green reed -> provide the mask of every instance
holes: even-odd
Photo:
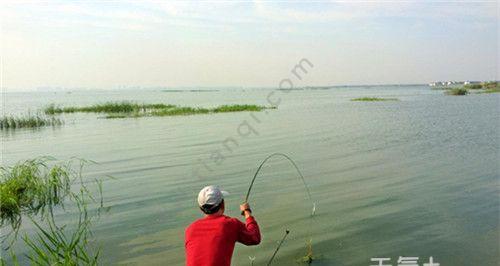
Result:
[[[144,112],[157,109],[166,109],[175,107],[175,105],[165,104],[141,104],[130,102],[125,101],[121,102],[108,102],[100,104],[95,104],[90,106],[76,107],[61,107],[54,104],[49,105],[43,110],[45,114],[51,115],[65,113],[75,113],[79,112],[84,113],[125,113],[140,112]]]
[[[32,215],[36,215],[40,213],[43,216],[55,206],[61,203],[70,192],[71,181],[70,174],[70,170],[67,166],[61,165],[56,165],[50,168],[46,164],[47,158],[39,158],[18,163],[11,168],[0,167],[0,226],[10,223],[14,232],[20,227],[23,214]]]
[[[313,261],[317,259],[313,252],[312,245],[312,239],[311,239],[307,242],[306,247],[306,255],[305,255],[299,259],[298,260],[299,263],[304,263],[308,265],[311,265]]]
[[[500,91],[500,87],[495,88],[487,89],[485,90],[478,93],[499,93]]]
[[[10,224],[10,232],[2,236],[2,242],[13,235],[12,240],[7,249],[16,241],[23,217],[30,219],[35,226],[35,237],[31,238],[26,234],[22,238],[30,253],[27,257],[32,265],[98,265],[99,251],[92,250],[88,244],[88,239],[91,234],[90,227],[93,218],[87,210],[87,203],[92,202],[99,203],[87,187],[88,182],[83,181],[82,173],[83,167],[90,161],[78,160],[78,167],[74,167],[75,160],[59,163],[47,164],[53,159],[46,157],[19,162],[12,167],[0,167],[0,219],[2,229]],[[70,203],[78,208],[78,218],[74,227],[66,225],[58,225],[53,213],[55,207],[59,207],[65,212],[64,205]],[[102,181],[95,179],[99,189],[101,209],[103,204],[102,197]],[[16,254],[11,251],[11,257],[14,265],[18,264]],[[6,265],[5,259],[0,259],[0,265]]]
[[[39,115],[35,115],[29,114],[22,116],[3,116],[0,120],[0,130],[5,130],[21,128],[35,128],[47,126],[58,126],[64,124],[63,120],[55,117],[46,117]]]
[[[200,114],[219,113],[230,112],[253,111],[261,111],[265,109],[275,109],[275,107],[267,107],[255,105],[224,105],[213,108],[189,107],[158,103],[154,104],[141,104],[130,102],[110,102],[81,107],[59,107],[53,104],[48,106],[43,110],[45,114],[52,115],[66,113],[74,113],[78,112],[89,113],[104,113],[108,114],[103,118],[124,118],[133,117],[156,116],[170,116],[189,115]]]
[[[350,100],[353,101],[398,101],[398,99],[396,98],[387,98],[371,97],[362,97],[360,98],[355,98]]]
[[[466,95],[472,92],[481,94],[484,93],[496,93],[500,92],[500,83],[497,81],[492,81],[488,82],[485,82],[470,84],[463,85],[462,87],[444,87],[445,93],[447,95]]]
[[[469,93],[467,89],[463,88],[454,88],[449,90],[448,90],[444,93],[447,95],[452,95],[456,96],[463,95],[467,95]]]

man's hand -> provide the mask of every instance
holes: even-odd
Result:
[[[245,202],[246,203],[241,204],[240,206],[241,214],[247,218],[251,216],[251,210],[249,204]]]

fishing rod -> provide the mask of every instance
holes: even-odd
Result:
[[[310,218],[309,234],[310,238],[308,249],[310,250],[306,256],[312,262],[312,255],[310,255],[312,248],[312,238],[311,236],[312,232],[310,231],[312,227],[313,220],[315,213],[316,209],[316,205],[313,200],[308,186],[302,173],[295,162],[288,155],[281,153],[273,153],[265,158],[262,162],[258,167],[252,179],[245,198],[245,203],[248,202],[249,197],[255,181],[262,168],[266,163],[271,158],[280,156],[288,160],[293,166],[301,179],[307,193],[309,200],[312,205],[312,210]],[[280,248],[285,239],[290,231],[286,230],[284,235],[278,246],[272,256],[267,265],[269,266],[272,262]]]
[[[286,229],[285,234],[279,243],[277,247],[269,261],[268,260],[267,266],[271,265],[271,264],[280,248],[288,234],[289,234],[289,232],[291,231],[287,230]]]
[[[288,155],[281,153],[274,153],[265,158],[259,166],[252,179],[246,195],[245,200],[244,202],[248,202],[249,197],[255,181],[260,171],[266,162],[273,157],[278,156],[284,157],[286,159],[292,164],[299,175],[302,181],[308,195],[309,200],[313,203],[311,194],[309,189],[305,181],[305,179],[302,173],[295,162]]]

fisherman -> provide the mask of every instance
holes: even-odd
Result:
[[[236,241],[246,245],[256,245],[260,243],[261,237],[258,225],[252,214],[248,202],[239,206],[242,214],[246,220],[246,224],[236,218],[232,218],[224,215],[225,206],[224,197],[228,193],[220,190],[217,186],[206,186],[198,193],[198,204],[201,210],[205,215],[204,217],[195,221],[185,230],[185,236],[186,266],[229,266]]]

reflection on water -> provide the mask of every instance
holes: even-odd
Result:
[[[192,221],[201,216],[196,206],[195,198],[199,189],[208,184],[218,184],[232,193],[227,200],[227,214],[235,216],[257,165],[268,155],[275,152],[285,152],[294,159],[304,174],[317,205],[314,223],[311,227],[308,219],[311,207],[300,180],[287,162],[277,158],[265,166],[253,189],[251,203],[263,234],[263,243],[255,248],[237,245],[233,259],[234,265],[251,265],[248,256],[256,256],[255,265],[266,263],[286,228],[292,231],[275,259],[275,265],[293,265],[297,259],[305,254],[310,229],[312,233],[314,253],[319,257],[316,265],[369,265],[371,257],[390,257],[395,265],[399,256],[421,257],[420,263],[432,256],[443,265],[497,265],[499,260],[499,94],[471,95],[463,97],[444,96],[425,87],[407,87],[337,88],[326,90],[309,90],[281,93],[282,102],[277,110],[255,113],[259,123],[246,113],[106,120],[90,114],[65,115],[66,124],[62,127],[1,133],[3,164],[8,165],[20,160],[46,155],[64,159],[75,156],[100,162],[87,169],[87,177],[111,175],[118,179],[104,182],[104,196],[110,211],[95,224],[96,241],[102,248],[104,264],[151,265],[182,265],[184,260],[183,230]],[[190,106],[208,106],[243,103],[265,105],[268,90],[217,90],[206,92],[114,91],[59,93],[6,93],[4,110],[8,113],[19,113],[40,108],[50,103],[82,105],[111,100],[117,101],[162,102]],[[237,137],[237,126],[247,120],[258,134],[237,138],[238,144],[230,151],[222,149],[221,141],[229,137]],[[348,99],[363,96],[398,97],[400,102],[352,102]],[[193,175],[193,169],[202,159],[212,170],[203,169],[198,176]],[[219,150],[224,157],[218,164],[210,160],[211,154]]]

